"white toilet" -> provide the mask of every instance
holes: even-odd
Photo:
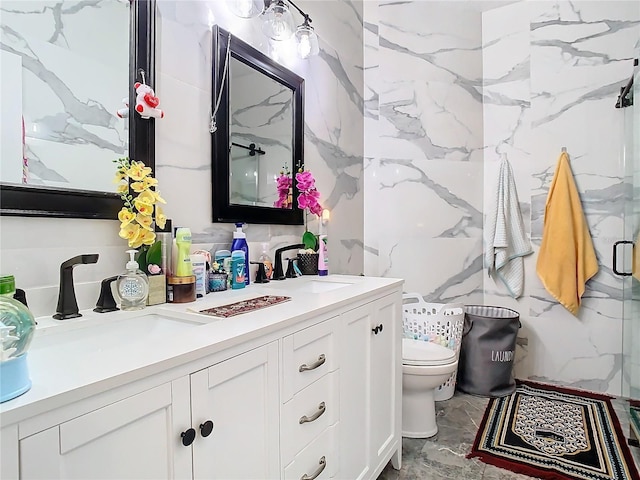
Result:
[[[402,436],[412,438],[427,438],[436,434],[438,430],[436,422],[434,393],[436,388],[446,381],[457,368],[458,362],[456,353],[452,350],[435,343],[403,338],[402,343],[403,360],[402,425]]]

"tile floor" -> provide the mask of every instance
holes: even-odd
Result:
[[[465,455],[470,451],[479,425],[482,419],[488,399],[464,394],[458,392],[448,401],[436,403],[437,419],[439,430],[437,435],[429,439],[413,439],[403,438],[402,468],[398,472],[389,465],[384,470],[377,480],[429,480],[433,479],[500,480],[531,479],[531,477],[521,475],[483,463],[476,459],[466,459]],[[629,407],[627,402],[617,398],[613,403],[625,435],[629,432],[628,414],[624,409]],[[636,463],[640,467],[640,449],[631,447]]]

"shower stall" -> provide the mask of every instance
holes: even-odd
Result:
[[[620,274],[624,276],[623,299],[624,320],[623,325],[623,396],[640,401],[640,85],[638,61],[640,46],[640,42],[636,45],[633,77],[623,89],[616,105],[624,116],[624,135],[622,151],[622,159],[624,164],[626,193],[624,218],[625,239],[622,245],[617,245],[613,248],[622,247],[625,253],[623,262],[626,267]],[[638,422],[638,415],[629,410],[632,429],[630,433],[630,441],[638,446],[640,426]],[[619,267],[614,261],[614,269]],[[635,429],[632,427],[635,420]]]

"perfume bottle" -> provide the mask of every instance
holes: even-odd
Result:
[[[125,270],[117,279],[117,291],[121,300],[121,309],[125,311],[130,310],[138,310],[143,309],[146,305],[149,289],[149,285],[147,277],[139,268],[139,264],[135,261],[134,256],[137,253],[136,250],[128,250],[127,252],[130,256],[130,260],[126,263]]]

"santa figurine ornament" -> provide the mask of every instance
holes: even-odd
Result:
[[[142,118],[147,119],[151,117],[158,118],[164,118],[164,112],[160,109],[156,107],[159,105],[159,98],[155,96],[154,90],[149,86],[144,83],[136,82],[134,85],[136,92],[136,99],[135,110],[139,113]]]

